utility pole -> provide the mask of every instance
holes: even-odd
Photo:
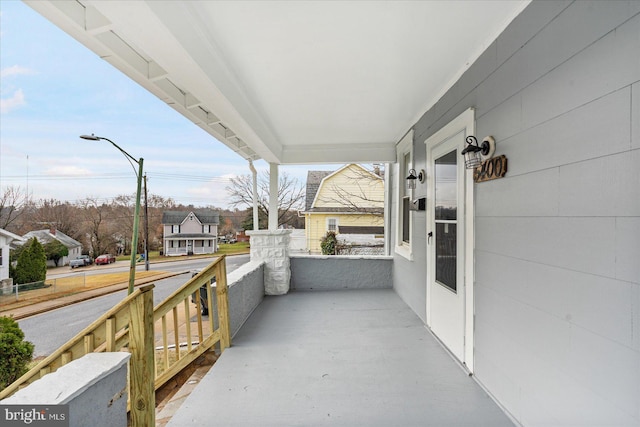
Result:
[[[148,211],[147,188],[147,176],[145,173],[144,178],[144,211],[145,209],[144,217],[145,225],[144,223],[145,231],[145,244],[144,248],[145,254],[145,271],[149,271],[149,257],[148,248],[149,234]]]

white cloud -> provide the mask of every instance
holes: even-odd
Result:
[[[21,89],[17,89],[10,98],[6,98],[0,99],[0,113],[4,114],[21,107],[26,105],[25,97]]]
[[[212,194],[211,190],[208,188],[200,187],[196,187],[198,188],[190,188],[185,191],[190,195],[197,196],[208,196]]]
[[[14,65],[14,66],[3,68],[0,72],[0,78],[4,78],[17,75],[31,75],[36,73],[32,70],[18,65]]]
[[[78,176],[89,175],[90,173],[89,169],[82,168],[75,166],[58,166],[47,169],[46,174],[48,175],[61,176],[67,175]]]

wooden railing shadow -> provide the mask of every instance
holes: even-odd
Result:
[[[127,351],[131,353],[129,369],[129,405],[131,426],[155,426],[155,391],[203,353],[218,344],[220,352],[230,346],[227,278],[225,257],[221,256],[178,289],[157,307],[153,308],[153,284],[140,287],[5,389],[0,392],[0,399],[4,399],[32,382],[70,362],[92,352]],[[196,297],[191,303],[192,295],[199,296],[200,291],[206,294],[209,316],[202,316],[201,299]],[[213,291],[216,296],[217,328],[214,320]]]

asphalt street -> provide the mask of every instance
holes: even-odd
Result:
[[[74,336],[97,318],[124,298],[127,294],[127,289],[110,294],[19,320],[19,325],[25,334],[25,339],[35,344],[34,357],[44,356],[48,355]],[[176,271],[185,273],[155,282],[154,295],[154,305],[158,304],[175,290],[191,278],[191,271],[205,266],[212,262],[212,258],[203,260],[189,260],[152,264],[151,270]],[[234,270],[249,261],[249,255],[227,256],[226,260],[228,273]],[[109,267],[99,268],[98,273],[112,272],[119,269],[129,269],[125,266]]]

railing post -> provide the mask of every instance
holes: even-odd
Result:
[[[130,404],[131,426],[136,427],[147,427],[155,425],[155,395],[154,382],[155,376],[154,361],[153,291],[154,285],[149,285],[139,288],[142,294],[130,303],[129,348],[131,353],[130,366]]]
[[[220,330],[221,337],[220,342],[220,351],[222,352],[231,345],[230,328],[228,305],[228,292],[226,268],[226,258],[218,264],[218,270],[216,273],[216,291],[218,314],[218,326]]]

